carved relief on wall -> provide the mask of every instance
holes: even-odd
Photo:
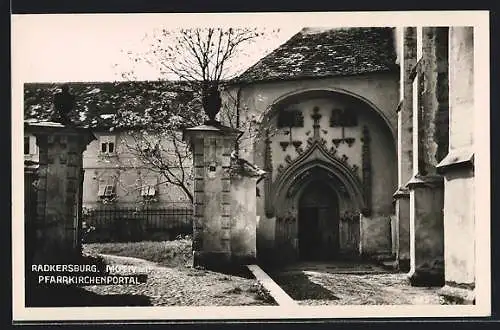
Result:
[[[271,140],[269,136],[269,130],[265,130],[265,140],[264,163],[264,169],[266,172],[264,179],[264,191],[266,199],[265,206],[265,212],[267,217],[273,217],[273,209],[271,205],[266,201],[272,193],[272,180],[273,174],[272,157],[271,144]]]
[[[357,126],[358,122],[357,121],[357,117],[353,110],[349,108],[343,109],[334,108],[331,113],[330,122],[330,127],[353,127]]]
[[[362,212],[367,216],[371,214],[371,192],[372,188],[371,165],[371,157],[370,144],[371,140],[368,128],[364,126],[361,140],[363,144],[362,149],[362,165],[363,187],[363,191],[365,199],[365,205],[366,209]]]
[[[303,127],[304,125],[304,120],[302,112],[299,110],[283,110],[285,111],[280,111],[278,115],[278,120],[277,122],[278,128],[283,128],[288,127],[286,128],[297,127]]]
[[[306,132],[307,139],[303,148],[304,143],[299,140],[292,140],[290,135],[289,141],[276,141],[284,152],[288,147],[292,147],[296,150],[295,154],[286,153],[283,158],[283,162],[273,167],[271,160],[271,150],[270,146],[272,142],[268,137],[266,140],[266,151],[265,162],[268,167],[267,171],[272,168],[277,172],[273,181],[273,175],[267,175],[266,180],[265,207],[267,217],[273,217],[275,213],[275,199],[277,181],[284,180],[282,175],[292,175],[286,171],[291,167],[295,167],[307,163],[316,159],[323,162],[332,162],[338,164],[342,164],[343,169],[349,171],[354,181],[359,181],[359,189],[362,190],[362,176],[359,172],[359,164],[350,164],[351,161],[346,154],[339,154],[337,146],[333,141],[329,143],[323,136],[321,126],[322,115],[320,111],[319,107],[313,107],[310,115],[313,121],[312,127],[312,131]],[[287,198],[291,198],[293,194],[297,192],[298,187],[290,187],[285,193]],[[342,141],[350,146],[354,143],[355,138],[345,137],[343,134]],[[292,181],[297,182],[300,178],[294,177]],[[326,176],[324,180],[329,180]],[[344,187],[345,193],[347,192]],[[333,180],[338,181],[338,179]]]

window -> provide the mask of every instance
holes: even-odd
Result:
[[[116,144],[116,140],[115,136],[111,136],[107,135],[109,136],[100,136],[100,146],[101,146],[100,150],[101,154],[105,154],[107,155],[114,154],[116,151],[116,147],[115,149]]]
[[[99,186],[98,196],[101,197],[111,197],[115,196],[115,189],[114,185],[106,184]]]
[[[25,136],[24,139],[24,155],[29,155],[30,153],[30,140],[29,136]]]
[[[141,196],[146,197],[151,197],[156,195],[156,187],[152,185],[146,185],[148,186],[142,187],[141,192]]]
[[[112,198],[116,196],[116,189],[115,178],[111,177],[107,178],[102,178],[99,180],[98,195],[101,199]]]
[[[30,135],[28,136],[24,136],[24,154],[26,157],[30,157],[36,155],[38,151],[37,152],[36,137],[34,136]]]
[[[155,177],[149,177],[151,178],[146,178],[142,180],[141,191],[141,196],[144,198],[151,198],[155,196],[156,196],[157,190],[156,188],[157,184],[157,178]]]

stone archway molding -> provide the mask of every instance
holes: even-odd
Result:
[[[308,149],[278,174],[272,185],[272,191],[270,195],[266,200],[266,209],[270,211],[274,214],[276,210],[285,204],[287,198],[291,197],[289,192],[293,191],[293,187],[300,187],[304,180],[307,180],[308,171],[319,169],[331,175],[340,182],[356,208],[362,211],[365,207],[365,201],[362,183],[356,172],[356,168],[349,165],[347,157],[337,157],[334,151],[328,151],[319,140],[314,142],[309,149]]]
[[[370,100],[358,94],[342,88],[334,87],[326,87],[324,88],[300,88],[286,93],[278,97],[274,101],[263,113],[260,121],[264,126],[276,113],[280,109],[280,105],[286,104],[292,100],[302,98],[310,94],[340,94],[352,97],[359,100],[375,111],[385,123],[386,127],[390,132],[394,141],[397,141],[397,128],[392,125],[385,113]]]

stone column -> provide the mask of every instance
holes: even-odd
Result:
[[[81,250],[80,231],[81,227],[80,198],[83,189],[81,180],[83,160],[82,155],[86,147],[94,138],[89,130],[81,128],[68,127],[58,123],[47,122],[43,123],[27,123],[24,130],[35,135],[39,149],[39,160],[37,194],[37,217],[35,222],[37,246],[33,258],[33,264],[48,264],[74,262],[81,256]]]
[[[184,138],[190,145],[193,153],[194,175],[194,210],[193,233],[193,260],[194,266],[201,266],[209,268],[223,267],[229,264],[231,260],[231,178],[230,174],[231,156],[237,137],[241,132],[216,123],[212,125],[203,125],[187,129],[184,133]]]
[[[421,286],[440,286],[444,284],[444,262],[443,205],[444,201],[443,178],[436,172],[436,166],[447,152],[448,144],[447,134],[448,130],[448,122],[447,118],[448,108],[448,45],[447,28],[431,28],[422,28],[422,57],[416,67],[415,90],[417,94],[413,111],[414,121],[414,134],[413,147],[414,159],[413,163],[414,175],[407,185],[410,190],[410,254],[411,258],[409,275],[412,285]]]
[[[475,211],[474,203],[475,195],[474,172],[474,133],[473,129],[474,111],[474,62],[473,27],[450,27],[449,35],[450,45],[450,94],[450,149],[448,154],[438,166],[439,172],[445,176],[444,215],[445,261],[445,287],[441,288],[440,295],[449,302],[462,303],[473,303],[475,298],[474,292],[475,284]]]
[[[396,252],[396,257],[398,269],[404,271],[410,271],[410,194],[406,185],[411,178],[413,173],[412,150],[412,133],[413,89],[411,74],[416,64],[416,29],[412,27],[403,28],[402,54],[400,63],[402,84],[401,87],[402,100],[398,108],[398,189],[393,196],[396,204],[395,207],[397,223]]]

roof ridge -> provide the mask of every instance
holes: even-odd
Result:
[[[394,48],[392,37],[393,27],[338,27],[326,28],[304,27],[297,33],[254,64],[232,81],[238,83],[264,81],[271,79],[287,80],[299,77],[310,78],[316,75],[329,76],[336,76],[358,74],[368,72],[392,70]],[[324,39],[320,36],[327,33]]]

